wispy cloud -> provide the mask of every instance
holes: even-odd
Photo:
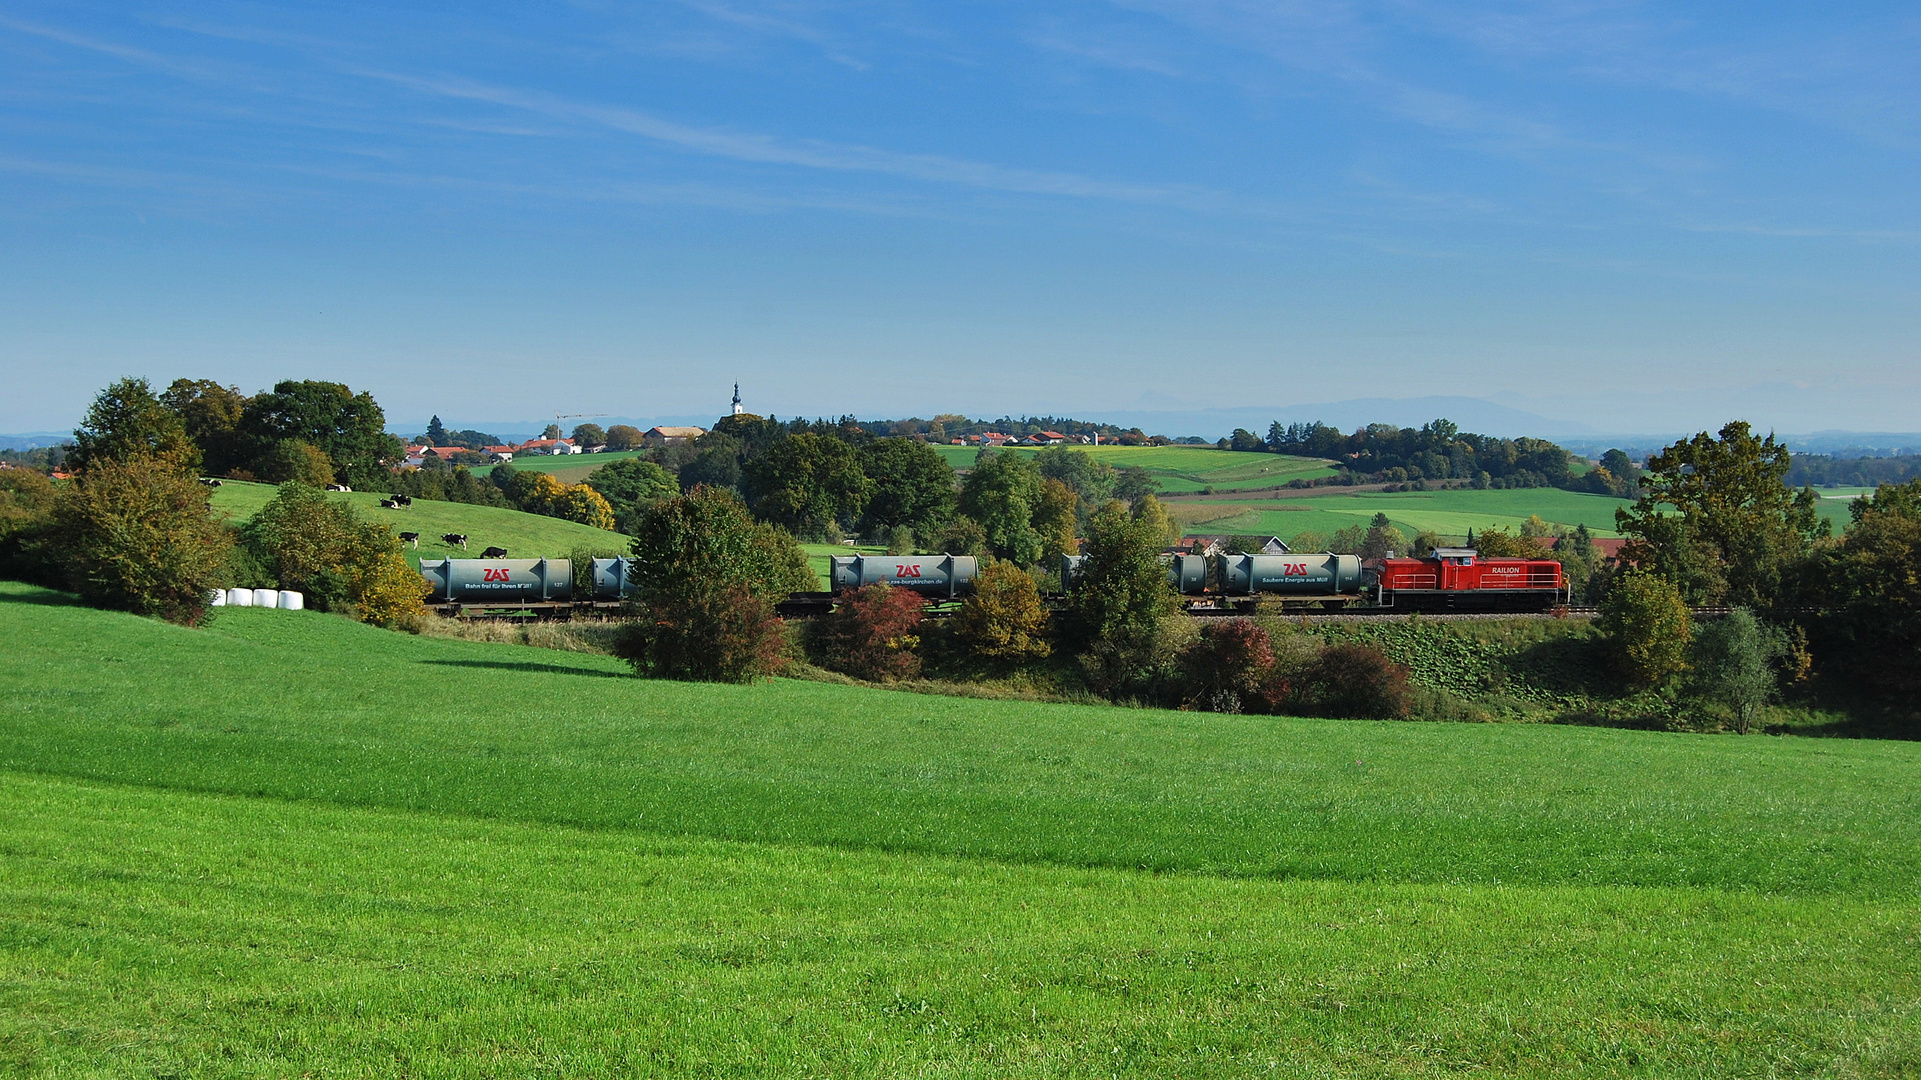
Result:
[[[208,72],[204,66],[161,53],[109,41],[78,33],[64,28],[35,23],[0,15],[0,27],[35,36],[77,48],[110,56],[128,62],[182,76],[203,76]]]
[[[852,54],[833,34],[799,20],[748,10],[716,0],[679,0],[683,5],[715,20],[758,33],[794,39],[813,45],[832,61],[860,70],[867,70],[870,65]]]
[[[554,118],[604,127],[706,155],[741,161],[844,172],[861,172],[995,191],[1176,206],[1196,210],[1228,210],[1235,200],[1222,194],[1188,186],[1138,184],[1110,181],[1063,172],[1018,169],[939,155],[901,153],[872,147],[695,127],[630,108],[574,101],[547,92],[513,89],[452,77],[425,77],[386,71],[360,70],[355,73],[443,98],[482,102]]]

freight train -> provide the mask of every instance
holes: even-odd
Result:
[[[1173,555],[1168,569],[1168,584],[1194,614],[1253,610],[1262,598],[1306,602],[1324,609],[1356,608],[1374,611],[1524,612],[1549,610],[1568,602],[1568,585],[1559,562],[1546,559],[1481,558],[1473,548],[1441,548],[1424,558],[1391,558],[1365,563],[1356,555],[1328,553]],[[511,609],[533,613],[616,607],[632,592],[633,560],[603,557],[592,561],[590,595],[574,597],[572,564],[567,559],[422,559],[421,572],[433,587],[429,605],[449,612]],[[831,556],[828,592],[796,594],[780,606],[783,614],[819,614],[831,608],[835,595],[869,585],[886,584],[914,591],[934,601],[953,601],[972,594],[979,569],[976,558],[946,554],[922,556]],[[1061,562],[1062,599],[1084,574],[1086,556],[1066,556]]]

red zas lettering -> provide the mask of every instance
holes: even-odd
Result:
[[[483,568],[483,582],[510,582],[510,576],[508,568]]]
[[[896,578],[922,578],[921,564],[896,564]]]

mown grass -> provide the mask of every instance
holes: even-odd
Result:
[[[1678,737],[1616,730],[1302,720],[937,697],[780,679],[742,687],[640,681],[610,657],[396,635],[317,613],[227,611],[202,632],[31,599],[51,595],[4,585],[0,622],[12,644],[0,660],[9,699],[0,718],[0,768],[170,787],[710,837],[1242,876],[1394,881],[1719,887],[1769,891],[1884,894],[1906,891],[1921,875],[1921,744]]]
[[[330,1076],[741,1075],[979,1076],[1832,1075],[1907,1075],[1917,1064],[1913,905],[1671,889],[1549,888],[1256,881],[710,841],[152,790],[10,774],[0,777],[0,1069],[30,1075]]]
[[[0,1070],[33,1075],[1453,1075],[1913,1075],[1921,1066],[1921,805],[1919,744],[1664,735],[1582,728],[1313,721],[943,698],[783,681],[736,688],[642,682],[606,657],[390,634],[321,614],[229,610],[198,632],[76,606],[59,594],[0,584],[0,975]]]
[[[575,455],[517,455],[512,464],[516,471],[548,473],[564,483],[572,484],[581,482],[596,469],[613,462],[643,457],[649,452],[645,449]],[[474,475],[485,477],[493,471],[494,465],[473,466]]]
[[[1296,478],[1311,478],[1332,475],[1335,469],[1325,460],[1279,455],[1229,452],[1207,447],[1175,446],[1144,447],[1075,445],[1068,448],[1084,452],[1117,468],[1132,466],[1144,468],[1159,481],[1165,492],[1198,492],[1210,486],[1220,491],[1276,487]],[[934,447],[958,470],[970,469],[979,451],[977,447],[938,446]],[[1018,453],[1032,455],[1040,448],[1006,448]]]
[[[565,557],[576,547],[625,550],[630,541],[621,534],[568,521],[503,508],[416,499],[410,508],[392,510],[380,508],[382,493],[354,492],[331,496],[349,502],[363,518],[389,524],[396,532],[411,531],[420,533],[418,549],[408,551],[413,558],[475,557],[488,546],[503,546],[513,558]],[[275,485],[226,481],[213,494],[213,506],[238,522],[247,520],[275,497]],[[466,550],[443,543],[440,536],[456,532],[470,537]]]
[[[1340,488],[1324,488],[1302,497],[1264,500],[1209,500],[1199,505],[1182,504],[1178,512],[1191,518],[1205,509],[1208,519],[1188,529],[1193,532],[1270,533],[1287,537],[1310,530],[1329,534],[1347,526],[1367,525],[1376,513],[1385,513],[1394,524],[1410,534],[1430,529],[1444,536],[1464,536],[1468,531],[1500,526],[1514,532],[1531,514],[1570,529],[1585,523],[1594,536],[1616,536],[1614,509],[1632,504],[1626,500],[1547,488],[1496,490],[1467,489],[1421,492],[1347,492]]]

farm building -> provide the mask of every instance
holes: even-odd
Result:
[[[705,429],[692,426],[655,426],[644,433],[643,440],[650,446],[682,445],[693,441],[706,433]]]

